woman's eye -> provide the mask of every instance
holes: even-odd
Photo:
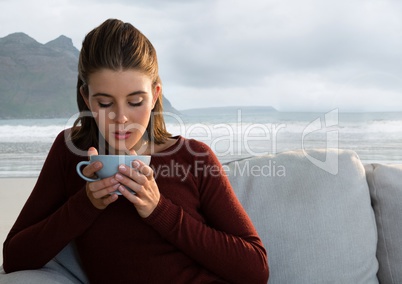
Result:
[[[98,102],[99,107],[102,108],[106,108],[111,106],[113,104],[111,103],[104,103]]]
[[[143,101],[139,101],[141,102],[130,102],[128,103],[130,106],[137,107],[142,105]]]

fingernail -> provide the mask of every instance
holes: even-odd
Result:
[[[99,169],[101,167],[101,163],[99,162],[95,162],[94,167],[96,168],[94,169]]]
[[[138,168],[140,166],[139,162],[135,160],[135,162],[134,160],[132,164],[134,168]]]
[[[119,165],[119,169],[124,172],[126,171],[126,167],[123,165]]]
[[[119,174],[116,174],[115,176],[117,180],[122,180],[123,178],[123,176]]]
[[[125,191],[125,187],[123,186],[119,186],[119,190],[120,192],[124,192]]]

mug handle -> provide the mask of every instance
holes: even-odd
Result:
[[[76,167],[76,170],[79,176],[83,179],[89,182],[99,181],[101,179],[99,178],[95,179],[89,178],[82,174],[81,169],[82,166],[84,165],[88,165],[92,162],[86,161],[82,161],[78,163]]]

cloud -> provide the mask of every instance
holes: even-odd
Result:
[[[41,42],[52,40],[62,34],[71,37],[78,48],[86,33],[108,18],[118,18],[132,23],[148,37],[157,49],[165,94],[178,109],[203,106],[230,105],[272,105],[282,110],[315,110],[336,107],[347,109],[376,110],[382,109],[402,110],[402,62],[402,2],[394,0],[301,0],[252,0],[164,1],[160,0],[142,1],[131,1],[59,0],[55,1],[43,0],[32,2],[24,0],[18,2],[1,0],[0,37],[15,31],[23,31]]]

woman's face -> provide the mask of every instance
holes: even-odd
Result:
[[[80,90],[88,107],[92,113],[98,126],[100,132],[111,147],[110,151],[116,154],[126,154],[131,150],[142,151],[141,147],[144,143],[141,138],[143,137],[150,119],[151,111],[153,108],[161,90],[161,86],[157,85],[153,90],[151,79],[146,75],[133,69],[121,71],[116,71],[108,69],[102,69],[96,73],[90,74],[88,82],[88,97]]]

